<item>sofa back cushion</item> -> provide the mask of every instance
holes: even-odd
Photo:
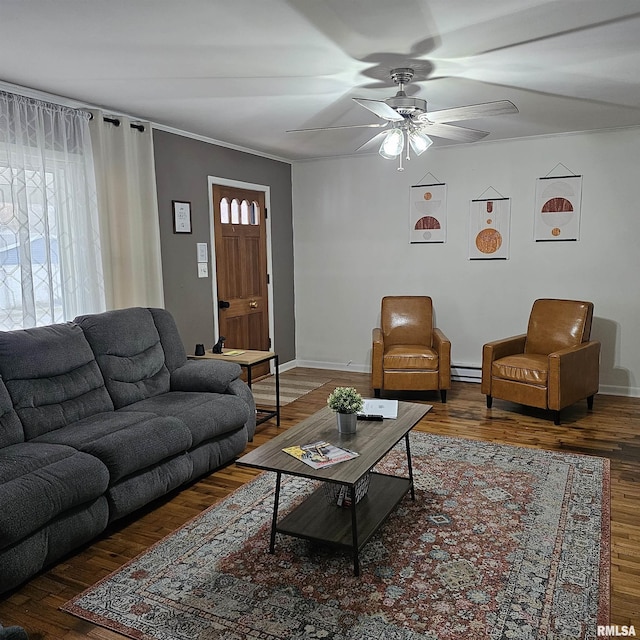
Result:
[[[3,380],[0,376],[0,448],[1,448],[24,441],[24,434],[22,425],[13,407],[10,397]]]
[[[113,410],[113,404],[106,390],[104,380],[90,347],[81,329],[72,323],[66,323],[29,329],[6,332],[0,332],[0,372],[14,408],[23,426],[25,439],[29,440],[43,434],[97,413]]]
[[[385,351],[389,346],[398,345],[415,345],[432,346],[433,313],[431,297],[426,296],[386,296],[382,299],[381,308],[381,326],[384,338]]]
[[[593,302],[556,299],[539,299],[534,302],[530,316],[525,347],[525,353],[539,354],[546,355],[564,349],[577,346],[590,339],[593,311]]]
[[[171,313],[164,309],[154,308],[149,309],[152,316],[160,337],[161,342],[165,355],[165,363],[170,373],[187,363],[187,355],[176,325],[175,321]]]
[[[107,389],[117,409],[141,400],[168,392],[170,388],[170,375],[165,362],[165,353],[152,315],[149,309],[136,307],[77,317],[75,321],[81,328],[90,344],[104,378]]]

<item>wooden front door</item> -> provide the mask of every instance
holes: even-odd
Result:
[[[225,336],[225,348],[261,350],[270,350],[269,332],[266,214],[264,192],[213,184],[213,201],[219,335]],[[255,371],[258,375],[268,373],[268,364],[263,372]]]

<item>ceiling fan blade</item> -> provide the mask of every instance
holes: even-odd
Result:
[[[386,127],[388,123],[372,123],[374,124],[350,125],[330,127],[310,128],[299,129],[293,130],[287,130],[286,133],[293,132],[312,132],[332,130],[338,130],[358,128],[379,128]]]
[[[385,102],[377,100],[358,98],[353,98],[353,100],[379,117],[389,121],[401,121],[405,118],[397,112]]]
[[[428,136],[434,136],[448,139],[460,142],[464,142],[468,143],[477,141],[489,135],[489,132],[462,127],[455,125],[440,123],[435,123],[431,124],[427,123],[420,126],[420,131]]]
[[[444,123],[472,119],[476,119],[490,116],[514,114],[519,112],[516,106],[509,100],[497,101],[441,110],[431,112],[427,112],[415,118],[419,121],[429,121],[435,123]]]
[[[381,144],[383,138],[386,132],[382,131],[377,134],[367,141],[358,147],[355,151],[356,152],[363,150],[368,149],[377,145]]]

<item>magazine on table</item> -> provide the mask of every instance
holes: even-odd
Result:
[[[320,441],[303,445],[284,448],[283,451],[303,462],[314,469],[321,469],[357,457],[359,454],[350,450],[338,447],[326,441]]]

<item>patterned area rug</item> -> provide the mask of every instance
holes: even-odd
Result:
[[[350,554],[278,534],[274,555],[268,553],[275,475],[266,472],[214,506],[122,568],[62,607],[65,611],[136,639],[204,640],[208,639],[251,640],[387,640],[596,639],[597,624],[607,624],[609,613],[609,470],[607,459],[535,450],[419,433],[410,434],[416,483],[416,501],[407,496],[361,553],[361,577],[354,577]],[[280,514],[300,502],[314,487],[309,480],[283,477]],[[395,448],[376,470],[405,475],[406,461],[403,448]]]
[[[288,404],[325,384],[331,380],[331,378],[304,378],[289,376],[285,373],[280,374],[280,402],[282,406]],[[275,405],[275,376],[272,375],[252,385],[252,390],[255,401],[258,405]]]

